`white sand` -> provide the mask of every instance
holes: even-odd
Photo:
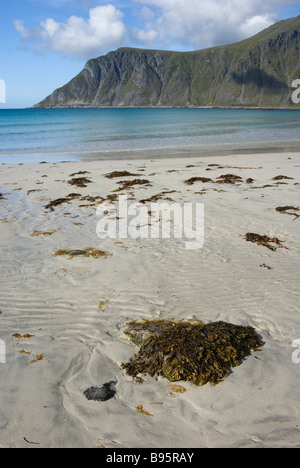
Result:
[[[125,161],[48,164],[0,167],[0,191],[7,200],[0,200],[1,254],[0,339],[6,342],[6,364],[0,364],[0,447],[103,447],[122,448],[273,447],[300,447],[300,405],[299,398],[300,366],[292,362],[293,340],[300,339],[299,280],[300,250],[300,219],[276,212],[275,207],[289,205],[299,207],[300,153],[286,153],[152,161]],[[194,318],[209,322],[219,320],[253,326],[266,343],[261,353],[253,353],[218,386],[196,387],[181,381],[187,392],[170,396],[171,384],[166,380],[146,377],[144,384],[136,384],[119,366],[138,351],[123,336],[124,325],[133,319]],[[152,187],[135,187],[132,191],[136,200],[147,198],[164,190],[177,191],[169,195],[176,202],[203,202],[205,206],[205,244],[201,250],[185,250],[185,240],[121,240],[99,240],[96,234],[97,217],[95,207],[78,207],[90,203],[77,200],[59,206],[52,212],[43,208],[50,201],[74,192],[86,195],[105,197],[118,187],[116,179],[107,179],[103,175],[113,170],[126,170],[138,173],[151,181]],[[53,257],[53,251],[60,249],[80,249],[88,246],[106,250],[113,255],[105,259]],[[112,380],[116,380],[116,397],[106,402],[88,401],[82,392],[92,385],[100,386]],[[243,177],[240,185],[219,185],[215,183],[187,185],[183,181],[196,175],[214,179],[227,172]],[[288,249],[271,250],[246,241],[243,237],[248,231],[279,238]],[[86,188],[71,187],[67,182],[71,173],[86,170],[93,183]],[[33,237],[29,234],[33,230],[56,231],[53,235]],[[293,177],[278,186],[272,178],[279,175]],[[208,164],[229,165],[245,169],[212,167],[207,172]],[[137,413],[137,407],[141,405],[154,416]],[[16,333],[33,335],[29,338],[13,338]],[[255,179],[253,184],[244,183],[248,177]],[[36,355],[44,358],[35,363]],[[99,310],[100,300],[106,304]],[[205,189],[206,194],[194,194]]]

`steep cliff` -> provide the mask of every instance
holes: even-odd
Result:
[[[95,59],[89,60],[82,72],[64,86],[58,89],[35,107],[112,107],[149,106],[234,106],[261,107],[296,107],[291,100],[293,80],[300,79],[300,15],[298,17],[279,22],[249,39],[233,44],[192,52],[178,52],[122,48]]]

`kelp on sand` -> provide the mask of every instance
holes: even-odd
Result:
[[[278,238],[274,237],[272,238],[266,235],[262,235],[254,233],[247,233],[245,236],[246,241],[256,243],[257,245],[261,245],[264,246],[273,251],[276,251],[278,247],[279,248],[283,248],[287,249],[287,247],[283,246],[282,243],[284,241],[280,241]],[[271,245],[274,244],[276,245]]]
[[[300,216],[296,211],[299,212],[300,210],[300,208],[298,207],[290,206],[290,205],[288,206],[280,206],[276,208],[276,211],[280,213],[289,215],[294,216],[295,216],[295,219],[298,219]]]
[[[251,326],[240,326],[224,322],[214,322],[208,324],[195,320],[177,322],[164,320],[156,321],[130,322],[124,332],[132,341],[140,347],[138,354],[129,362],[121,365],[128,375],[137,378],[139,374],[155,377],[163,376],[173,383],[182,380],[191,382],[198,386],[208,383],[215,385],[219,383],[230,374],[230,369],[241,364],[242,360],[253,351],[259,351],[264,344]]]
[[[54,257],[61,256],[66,256],[70,259],[81,256],[86,257],[91,257],[95,259],[102,257],[106,258],[110,255],[108,252],[97,249],[90,247],[89,247],[82,249],[66,250],[64,249],[56,251],[53,255]]]

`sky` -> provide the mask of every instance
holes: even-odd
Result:
[[[109,0],[0,0],[0,108],[20,108],[29,107],[42,100],[57,88],[67,83],[82,70],[87,60],[103,55],[120,47],[133,47],[182,51],[195,50],[235,42],[251,36],[280,20],[300,15],[300,0]]]

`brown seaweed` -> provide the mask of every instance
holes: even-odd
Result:
[[[49,236],[53,235],[56,231],[57,230],[53,231],[41,231],[35,230],[30,232],[31,237],[45,236]]]
[[[45,209],[49,209],[52,211],[54,211],[54,207],[56,207],[60,205],[65,203],[69,203],[70,201],[81,197],[81,194],[75,193],[71,193],[65,197],[56,199],[52,201],[49,202],[45,207]]]
[[[284,180],[295,180],[291,177],[288,177],[283,175],[279,175],[275,177],[271,180],[277,181]]]
[[[119,196],[120,195],[114,194],[110,194],[106,197],[106,201],[107,200],[110,202],[116,202],[118,200]]]
[[[19,339],[28,339],[32,337],[34,335],[26,334],[22,335],[18,333],[16,333],[12,335],[14,338]]]
[[[47,209],[51,209],[49,210],[54,211],[54,207],[58,206],[65,203],[69,203],[70,199],[66,197],[65,198],[61,198],[57,199],[54,200],[49,202],[45,207]]]
[[[30,361],[30,365],[31,364],[44,360],[44,355],[42,354],[38,355],[36,355],[36,358],[34,360]]]
[[[187,185],[192,185],[197,182],[207,183],[209,182],[213,182],[212,179],[204,177],[193,177],[183,182]]]
[[[149,416],[149,417],[153,417],[153,414],[152,414],[146,410],[144,408],[142,403],[141,405],[137,406],[136,410],[137,410],[138,413]]]
[[[67,182],[71,185],[75,185],[75,186],[84,188],[88,186],[86,185],[93,182],[89,179],[85,177],[81,177],[77,178],[73,178]]]
[[[276,210],[277,212],[293,216],[295,216],[295,219],[300,217],[300,215],[294,212],[296,211],[300,211],[300,209],[299,207],[289,206],[284,206],[282,207],[277,207]],[[293,211],[292,213],[289,211]]]
[[[275,237],[272,238],[268,236],[254,233],[247,233],[245,236],[246,241],[256,243],[257,245],[261,245],[264,246],[273,251],[276,251],[278,247],[279,248],[286,248],[286,247],[282,245],[282,241]],[[276,245],[271,245],[274,244]]]
[[[230,374],[231,368],[240,365],[243,359],[254,351],[259,351],[264,344],[251,326],[240,326],[224,322],[214,322],[208,324],[195,320],[177,322],[164,320],[153,321],[133,322],[128,324],[124,332],[129,338],[140,346],[139,352],[130,362],[122,364],[122,368],[126,370],[127,374],[135,378],[139,374],[144,375],[146,374],[156,378],[162,376],[175,383],[182,380],[191,382],[199,386],[209,383],[214,386],[219,383]]]
[[[20,354],[25,355],[29,355],[32,353],[28,352],[27,353],[24,349],[17,352]]]
[[[150,186],[150,181],[146,179],[133,179],[135,180],[126,181],[122,181],[118,182],[118,184],[122,185],[120,189],[118,189],[118,191],[125,190],[137,185],[146,185]]]
[[[110,173],[104,175],[104,177],[110,179],[124,177],[136,177],[140,175],[141,174],[136,174],[128,172],[129,171],[123,170],[125,171],[114,171]]]
[[[272,267],[269,266],[264,263],[259,266],[262,268],[267,268],[268,270],[272,270]]]
[[[152,196],[146,199],[139,200],[141,201],[139,202],[143,204],[150,203],[155,203],[159,201],[160,200],[165,200],[171,202],[173,202],[172,198],[166,197],[167,194],[176,193],[176,190],[171,190],[173,191],[165,191],[158,194]]]
[[[233,184],[235,184],[242,181],[242,178],[239,176],[232,174],[225,174],[227,175],[222,175],[217,178],[218,180],[215,182],[220,184],[222,183]]]
[[[27,191],[27,195],[29,195],[31,193],[37,192],[41,192],[41,190],[39,189],[32,189]]]
[[[67,195],[67,199],[68,198],[71,200],[73,200],[81,197],[81,194],[77,193],[71,193]]]
[[[64,250],[64,249],[54,252],[53,256],[57,257],[58,256],[66,256],[72,259],[72,258],[80,256],[87,257],[91,257],[96,259],[102,257],[107,258],[110,254],[107,252],[96,249],[94,248],[88,247],[84,249]]]
[[[176,384],[172,384],[171,387],[171,393],[170,391],[169,395],[174,396],[174,393],[177,393],[182,394],[186,392],[187,392],[187,388],[184,387],[180,385]]]
[[[90,172],[86,171],[79,171],[79,172],[71,174],[70,173],[70,177],[75,177],[73,176],[81,175],[90,174]]]
[[[86,196],[81,198],[80,200],[83,201],[87,201],[91,202],[89,204],[79,205],[79,207],[91,207],[96,206],[100,204],[105,200],[103,197],[99,196],[93,197],[88,195]]]
[[[100,196],[95,196],[95,197],[88,195],[87,196],[81,197],[80,201],[81,200],[84,201],[88,201],[93,203],[98,202],[103,202],[104,200],[104,198]]]

